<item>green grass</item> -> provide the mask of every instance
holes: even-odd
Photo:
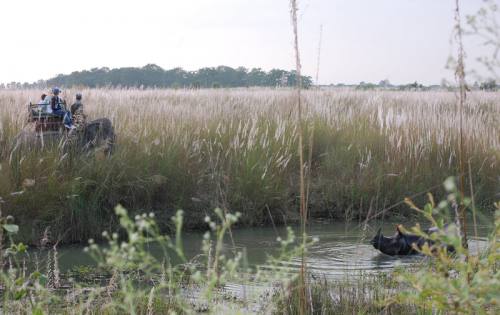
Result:
[[[222,254],[221,250],[230,227],[238,220],[239,215],[225,214],[218,208],[207,220],[211,228],[201,239],[202,253],[193,260],[186,259],[182,240],[183,212],[179,211],[171,220],[175,228],[175,238],[162,234],[152,213],[139,215],[132,218],[124,208],[116,206],[115,213],[123,234],[102,232],[107,244],[99,245],[90,239],[85,250],[95,261],[95,267],[76,266],[66,275],[60,273],[57,246],[53,247],[42,261],[21,243],[13,243],[12,238],[21,228],[11,223],[12,218],[0,216],[0,245],[7,250],[0,257],[0,263],[9,265],[8,269],[0,270],[2,285],[2,309],[9,313],[60,314],[171,314],[192,314],[200,311],[210,314],[303,314],[302,301],[306,301],[308,314],[497,314],[499,277],[498,270],[500,223],[500,204],[496,204],[497,211],[494,228],[482,252],[473,253],[462,247],[460,238],[452,227],[447,230],[441,229],[432,236],[436,244],[422,247],[422,253],[430,258],[410,267],[400,268],[391,273],[376,271],[346,275],[343,280],[328,279],[320,271],[308,273],[304,291],[298,274],[284,267],[314,244],[315,240],[302,242],[289,227],[287,237],[280,241],[280,253],[270,254],[264,264],[249,269],[244,260],[244,250],[234,249],[233,254]],[[436,209],[433,203],[425,206],[424,210],[411,206],[437,226],[444,227],[435,221],[452,205],[442,201]],[[249,286],[243,295],[231,294],[230,284]],[[456,186],[448,184],[449,200],[456,200]],[[443,245],[443,241],[454,246],[457,252],[451,255]],[[159,247],[163,255],[154,255],[150,248],[151,243]],[[422,233],[417,225],[413,231],[418,234]],[[224,290],[227,283],[229,291]]]
[[[269,223],[268,207],[275,222],[298,220],[298,177],[297,130],[292,111],[293,99],[291,90],[255,89],[225,90],[117,90],[96,89],[83,91],[85,109],[90,119],[105,117],[112,119],[118,138],[115,153],[108,159],[98,154],[89,156],[63,156],[57,146],[39,150],[10,152],[10,144],[17,133],[25,126],[26,116],[24,105],[31,99],[36,100],[41,91],[0,91],[0,193],[3,214],[12,214],[20,225],[27,224],[33,228],[20,237],[34,243],[48,225],[53,241],[78,242],[100,237],[101,230],[111,230],[117,223],[112,210],[117,203],[136,211],[155,211],[162,229],[170,229],[167,219],[179,208],[186,210],[186,228],[204,227],[205,210],[220,206],[243,213],[239,225],[255,225]],[[401,201],[406,197],[437,187],[449,176],[457,173],[458,127],[454,93],[445,92],[368,92],[336,91],[305,91],[305,149],[313,148],[309,204],[311,216],[348,219],[363,219]],[[464,123],[466,158],[470,161],[476,200],[481,200],[479,206],[488,211],[499,194],[500,152],[499,94],[475,92],[469,96]],[[410,215],[402,206],[393,208],[387,215]],[[24,179],[35,179],[34,186],[23,187]],[[439,199],[444,193],[436,188],[433,192]],[[77,91],[66,91],[68,100]],[[313,131],[313,143],[308,143]],[[21,190],[24,194],[10,195]]]
[[[390,302],[404,287],[391,276],[382,273],[380,274],[361,274],[349,279],[335,281],[323,279],[310,282],[306,291],[307,295],[306,297],[310,314],[383,314],[426,314],[424,309],[411,304],[396,303],[392,304]],[[280,314],[287,315],[300,314],[298,287],[293,283],[287,287],[283,287],[276,292],[274,299],[274,309],[273,313],[276,315]]]

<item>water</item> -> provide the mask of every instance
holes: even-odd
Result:
[[[369,242],[376,233],[376,228],[382,227],[384,235],[393,235],[395,231],[395,223],[372,222],[372,228],[363,230],[362,226],[352,223],[325,223],[317,222],[311,225],[308,234],[312,237],[316,237],[320,240],[310,247],[307,259],[308,272],[313,279],[322,279],[348,281],[355,281],[360,277],[368,274],[390,272],[397,266],[404,268],[412,266],[427,259],[420,255],[393,257],[382,254],[372,246]],[[266,307],[275,289],[273,280],[281,279],[291,273],[298,273],[301,266],[301,261],[299,257],[287,262],[283,261],[279,265],[284,274],[278,273],[271,279],[267,279],[263,282],[248,274],[239,274],[241,279],[225,283],[223,287],[217,289],[221,295],[228,299],[218,305],[220,313],[236,313],[228,307],[236,305],[227,301],[240,301],[247,312],[261,312]],[[247,228],[233,230],[234,242],[237,249],[241,250],[245,249],[248,265],[268,269],[266,262],[268,255],[276,254],[279,249],[279,243],[277,237],[285,238],[287,233],[286,228],[261,227],[263,228]],[[61,271],[65,272],[80,266],[93,266],[94,262],[83,250],[83,246],[67,246],[59,249],[59,264]],[[206,309],[207,301],[203,293],[204,287],[190,286],[182,289],[182,295],[196,308],[202,310]],[[197,256],[201,251],[202,232],[184,234],[183,241],[186,256],[189,258]],[[487,234],[490,229],[484,225],[478,227],[480,237],[476,238],[469,237],[469,246],[472,252],[485,247]],[[108,279],[99,275],[91,275],[93,281],[103,284],[107,283]],[[225,241],[224,253],[231,253],[232,242],[228,236]],[[160,251],[151,246],[152,252],[161,255]],[[299,235],[299,228],[295,227],[296,235]]]
[[[425,258],[418,255],[393,257],[382,254],[368,243],[376,232],[374,228],[363,230],[362,226],[354,223],[320,223],[316,222],[309,228],[309,236],[318,237],[319,241],[310,248],[307,259],[309,271],[314,275],[334,279],[344,279],[348,276],[352,276],[369,273],[391,271],[397,266],[410,266],[421,261]],[[279,248],[277,237],[286,238],[286,228],[259,227],[233,230],[234,242],[238,249],[245,248],[248,265],[253,266],[265,264],[267,256],[276,253]],[[83,246],[69,246],[60,248],[59,253],[59,261],[60,267],[63,272],[76,266],[87,265],[93,265],[93,261],[83,250]],[[184,234],[183,243],[187,257],[193,257],[200,253],[201,249],[202,232]],[[489,230],[486,226],[478,226],[480,236],[476,239],[469,237],[469,245],[472,252],[484,246],[487,234]],[[395,231],[395,223],[371,223],[372,227],[381,227],[385,236],[393,235]],[[297,258],[288,263],[283,263],[283,266],[291,271],[298,271],[300,267],[300,258]],[[226,238],[226,251],[232,247],[231,239]],[[300,234],[296,228],[296,235]]]

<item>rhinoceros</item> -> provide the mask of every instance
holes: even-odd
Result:
[[[387,237],[383,235],[380,228],[377,233],[370,242],[374,247],[383,253],[391,256],[400,255],[411,255],[419,253],[417,249],[421,249],[426,243],[430,246],[434,245],[434,241],[418,235],[403,232],[399,224],[396,228],[396,232],[393,236]],[[433,227],[424,231],[427,236],[438,231],[438,228]],[[450,252],[454,251],[453,246],[447,246],[447,250]]]

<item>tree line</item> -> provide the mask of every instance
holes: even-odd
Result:
[[[155,64],[149,64],[143,67],[129,67],[112,69],[105,67],[73,72],[69,74],[60,74],[53,78],[30,83],[21,83],[15,82],[0,85],[0,88],[25,88],[59,86],[65,87],[82,86],[93,88],[98,87],[119,87],[170,88],[204,88],[247,87],[274,87],[278,86],[287,87],[296,85],[297,76],[295,71],[287,71],[279,69],[273,69],[269,71],[265,71],[260,68],[247,69],[243,67],[233,68],[226,66],[208,67],[193,71],[187,71],[181,68],[166,70]],[[302,76],[302,83],[305,88],[309,88],[313,84],[310,76]]]
[[[392,84],[386,79],[381,81],[377,84],[363,81],[358,84],[345,84],[341,83],[328,85],[331,87],[344,88],[350,88],[358,90],[381,90],[404,91],[419,91],[442,90],[454,91],[458,88],[455,85],[451,84],[445,80],[439,85],[436,84],[432,85],[425,85],[416,81],[412,83],[404,84]],[[480,83],[476,81],[471,85],[466,85],[466,89],[469,91],[477,90],[488,91],[496,91],[500,90],[500,86],[493,78]]]

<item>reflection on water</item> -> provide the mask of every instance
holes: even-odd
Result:
[[[414,265],[417,263],[424,261],[425,257],[420,255],[402,256],[389,256],[381,253],[365,242],[360,242],[360,239],[353,237],[342,237],[338,235],[323,235],[323,241],[310,248],[310,253],[308,257],[308,267],[311,272],[319,274],[328,278],[343,279],[347,276],[353,276],[375,272],[380,272],[393,270],[397,266],[402,267]],[[478,240],[470,240],[471,248],[472,249],[479,245],[485,244],[485,239]],[[296,260],[294,266],[300,268],[300,260]]]
[[[426,258],[420,255],[393,257],[381,253],[370,245],[369,241],[375,233],[375,228],[382,227],[383,233],[391,236],[395,230],[395,225],[390,223],[372,223],[372,229],[363,230],[359,225],[342,223],[320,223],[312,224],[308,232],[309,237],[316,237],[320,240],[308,249],[307,264],[308,271],[313,279],[320,279],[356,281],[359,276],[376,273],[389,272],[397,266],[404,268],[423,262]],[[233,232],[235,246],[240,250],[244,249],[245,264],[269,270],[265,264],[269,255],[277,254],[280,248],[276,237],[286,238],[287,231],[284,227],[275,229],[270,228],[259,228],[237,229]],[[266,303],[261,302],[270,298],[274,289],[274,283],[254,279],[253,274],[240,274],[241,280],[228,283],[218,289],[223,296],[245,302],[249,310],[260,312],[260,308]],[[83,252],[83,245],[59,248],[59,262],[60,268],[63,272],[78,266],[94,264],[91,258]],[[183,241],[186,257],[196,257],[201,251],[201,244],[203,232],[184,234]],[[183,289],[183,295],[195,305],[205,305],[201,287],[191,286]],[[281,272],[286,274],[299,272],[301,264],[299,257],[288,262],[282,261],[279,267],[280,273],[274,273],[278,278],[282,276]],[[478,227],[480,237],[476,239],[469,239],[470,250],[474,253],[486,245],[486,236],[489,230],[486,226]],[[230,255],[232,243],[231,239],[226,239],[224,253]],[[160,257],[161,252],[152,245],[150,250]],[[227,305],[231,303],[222,303],[221,306]],[[234,313],[229,310],[224,313]],[[298,228],[295,235],[299,235]]]
[[[368,242],[375,234],[374,229],[363,230],[358,224],[336,223],[317,223],[310,226],[309,233],[310,237],[319,237],[319,242],[314,244],[309,250],[307,259],[309,271],[314,275],[335,279],[367,273],[390,271],[396,266],[404,267],[423,261],[424,257],[418,255],[393,257],[382,254],[371,246]],[[247,263],[251,266],[265,264],[267,256],[277,252],[279,244],[276,240],[278,236],[286,238],[286,228],[282,227],[275,229],[267,227],[265,228],[258,228],[238,229],[233,231],[235,245],[239,248],[245,248],[247,255]],[[77,265],[92,265],[92,259],[84,253],[81,246],[73,246],[60,249],[60,266],[63,271]],[[200,252],[203,233],[190,233],[185,235],[183,239],[186,255],[193,258]],[[478,226],[480,238],[469,240],[470,251],[474,252],[484,246],[488,230],[487,226]],[[395,230],[395,225],[387,222],[378,224],[372,222],[372,227],[382,227],[384,235],[392,235]],[[300,257],[289,263],[283,263],[283,268],[292,271],[300,269]],[[231,241],[227,239],[227,250]]]

